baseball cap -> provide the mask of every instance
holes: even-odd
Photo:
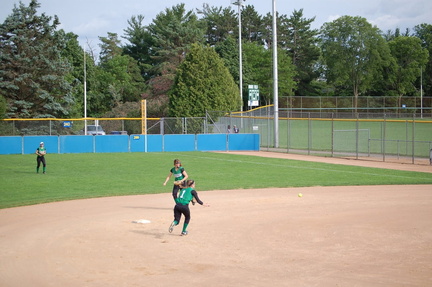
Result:
[[[44,143],[45,142],[40,142],[40,145],[43,145]]]

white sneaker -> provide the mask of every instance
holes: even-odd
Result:
[[[169,228],[169,233],[172,233],[173,229],[175,225],[175,222],[173,221]]]

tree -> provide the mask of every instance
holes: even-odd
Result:
[[[250,43],[246,42],[243,49],[244,53],[245,71],[245,83],[250,84],[256,84],[259,86],[260,94],[260,102],[265,105],[269,104],[273,102],[273,67],[272,50],[265,49],[263,46],[256,43]],[[282,49],[278,49],[278,74],[279,82],[278,86],[279,90],[279,96],[291,96],[296,88],[296,84],[294,80],[296,74],[294,65],[293,67],[290,57]]]
[[[198,14],[204,15],[200,20],[206,28],[205,29],[205,35],[206,43],[211,46],[214,46],[221,42],[225,41],[230,35],[235,34],[236,26],[238,30],[238,22],[236,14],[233,10],[229,8],[217,7],[211,7],[207,4],[203,4],[202,10],[198,10]]]
[[[295,66],[296,74],[295,80],[298,86],[296,93],[297,96],[307,96],[314,92],[312,87],[311,82],[320,76],[315,67],[320,55],[320,50],[318,46],[319,39],[318,38],[319,31],[315,29],[311,29],[311,24],[316,18],[307,19],[303,17],[303,9],[298,10],[300,11],[295,10],[290,18],[286,18],[282,19],[281,29],[283,35],[286,35],[286,40],[282,49],[286,50],[291,59],[293,65]]]
[[[98,37],[101,42],[99,45],[101,49],[100,56],[100,61],[103,65],[103,63],[108,61],[116,56],[121,55],[122,53],[121,43],[118,37],[117,33],[114,33],[108,32],[108,37]]]
[[[146,86],[137,62],[131,57],[127,55],[122,55],[122,49],[116,33],[108,33],[108,37],[100,37],[102,43],[100,44],[101,50],[100,62],[94,72],[94,83],[88,94],[88,109],[92,116],[101,116],[115,107],[123,103],[137,101],[141,100],[141,94],[146,91]]]
[[[322,42],[321,46],[322,50],[325,69],[324,73],[327,80],[337,86],[342,86],[346,88],[351,87],[352,93],[354,97],[354,107],[357,108],[357,104],[358,96],[372,87],[373,81],[382,77],[382,72],[385,66],[388,66],[391,58],[388,46],[377,27],[371,25],[365,18],[348,16],[343,16],[331,22],[323,24],[320,37]]]
[[[123,46],[123,51],[125,55],[128,55],[135,59],[140,67],[141,73],[144,79],[147,80],[155,76],[152,72],[152,69],[155,63],[153,59],[154,53],[153,46],[154,48],[154,40],[152,36],[147,27],[142,24],[144,20],[144,15],[139,15],[137,16],[132,16],[130,20],[128,20],[129,27],[124,30],[125,34],[126,35],[122,37],[127,40],[129,43]]]
[[[153,44],[151,48],[152,69],[149,73],[153,75],[148,82],[149,86],[148,93],[143,95],[149,102],[150,106],[159,105],[161,111],[166,111],[168,106],[168,94],[173,86],[177,67],[184,59],[193,43],[201,43],[204,39],[204,27],[192,11],[185,11],[185,4],[181,4],[165,9],[165,11],[158,14],[151,24],[147,27],[152,38]]]
[[[262,39],[263,43],[267,48],[271,49],[273,46],[273,15],[269,13],[267,13],[262,19],[262,24],[263,22],[262,28],[264,32],[263,31]],[[281,28],[282,23],[283,19],[286,19],[287,15],[281,15],[277,12],[276,21],[278,46],[283,48],[285,45],[286,39],[286,35],[282,35],[283,31]]]
[[[428,61],[425,67],[422,72],[423,80],[423,86],[426,95],[432,95],[432,24],[423,23],[414,27],[414,31],[415,31],[414,35],[420,39],[422,47],[428,50],[429,54]]]
[[[39,16],[36,13],[40,5],[36,0],[32,0],[27,8],[21,1],[18,7],[15,5],[12,12],[0,26],[0,92],[6,99],[8,103],[8,117],[67,117],[69,113],[68,109],[74,103],[70,93],[71,87],[65,76],[70,72],[70,65],[60,54],[65,45],[55,28],[60,24],[57,15],[53,18],[43,14]]]
[[[100,116],[122,103],[138,101],[141,99],[141,94],[145,92],[146,88],[138,66],[133,58],[127,55],[116,55],[106,61],[97,68],[95,76],[96,78],[96,84],[88,95],[89,106],[92,116]]]
[[[239,50],[238,43],[233,37],[229,36],[222,42],[220,42],[215,46],[215,50],[223,60],[225,65],[228,69],[230,73],[233,77],[237,85],[239,85]]]
[[[262,38],[264,33],[263,26],[263,21],[262,17],[258,14],[253,5],[248,5],[241,11],[242,31],[242,37],[245,41],[254,42],[263,45]],[[238,32],[237,35],[238,38]]]
[[[148,28],[154,40],[154,57],[160,65],[158,71],[162,70],[164,63],[169,62],[175,66],[176,66],[182,62],[191,44],[199,42],[202,42],[204,34],[203,30],[195,14],[191,11],[185,11],[185,4],[179,4],[170,9],[166,8],[165,13],[159,13]]]
[[[239,90],[225,65],[213,48],[209,47],[205,47],[200,44],[193,44],[190,51],[186,56],[186,58],[178,68],[176,73],[175,84],[173,89],[169,96],[169,115],[175,117],[203,117],[208,110],[215,111],[234,111],[239,110],[241,103],[239,97]]]
[[[63,30],[58,31],[62,36],[65,46],[61,52],[62,57],[68,61],[72,68],[66,76],[66,80],[71,84],[71,94],[75,103],[69,112],[71,117],[84,117],[84,81],[86,81],[86,87],[87,91],[91,91],[95,85],[95,72],[96,68],[94,60],[80,45],[78,41],[78,35],[70,32],[65,34]],[[86,79],[84,79],[84,69],[86,73]]]
[[[0,119],[1,119],[5,118],[6,112],[6,100],[1,94],[0,97]]]
[[[417,89],[414,84],[420,75],[420,68],[423,68],[427,62],[428,56],[428,51],[424,48],[421,47],[421,41],[418,37],[400,36],[388,43],[392,55],[396,61],[396,67],[395,76],[390,84],[392,88],[396,91],[399,97],[399,106],[401,106],[401,99],[404,95],[415,92]]]

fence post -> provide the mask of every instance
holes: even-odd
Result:
[[[413,114],[412,127],[412,164],[416,163],[415,162],[415,113]]]
[[[385,157],[386,149],[385,151],[386,143],[386,115],[384,114],[383,128],[382,141],[382,146],[383,158],[383,162],[385,162]]]
[[[312,136],[312,131],[311,129],[312,125],[311,118],[311,114],[312,113],[308,112],[308,155],[312,154],[311,153]]]
[[[334,135],[335,137],[334,132],[334,113],[330,114],[332,115],[331,126],[331,134],[332,138],[331,143],[331,156],[334,157]],[[336,112],[337,114],[337,109]]]

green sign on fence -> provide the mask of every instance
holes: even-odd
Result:
[[[259,106],[259,90],[258,85],[248,85],[249,98],[248,101],[248,106]]]

